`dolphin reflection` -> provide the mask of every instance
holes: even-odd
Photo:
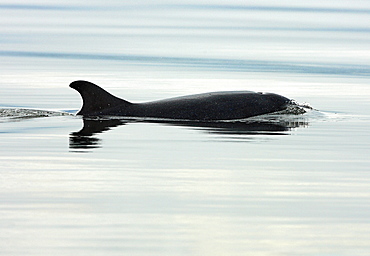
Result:
[[[289,131],[294,128],[303,127],[307,127],[308,123],[304,119],[274,120],[261,120],[218,122],[204,122],[184,121],[162,120],[148,120],[126,119],[115,119],[83,118],[83,128],[76,132],[72,132],[70,135],[70,149],[75,149],[86,150],[101,147],[101,139],[96,136],[100,133],[107,132],[112,128],[133,123],[141,122],[148,123],[155,123],[164,125],[181,126],[220,136],[226,136],[230,139],[240,139],[244,137],[250,139],[257,135],[289,135]]]

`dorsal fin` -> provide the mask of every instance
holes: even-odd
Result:
[[[100,87],[90,82],[86,81],[78,80],[80,81],[75,81],[70,84],[70,87],[78,91],[83,99],[83,105],[81,109],[76,115],[91,115],[98,112],[111,108],[118,106],[131,105],[132,103],[119,98],[109,93]]]

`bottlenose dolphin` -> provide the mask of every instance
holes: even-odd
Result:
[[[80,93],[83,100],[83,105],[77,115],[90,116],[113,116],[136,117],[171,119],[179,120],[202,121],[235,120],[280,111],[286,109],[291,100],[277,94],[246,91],[236,91],[214,92],[178,97],[143,103],[132,103],[114,96],[95,84],[87,81],[74,81],[69,86]]]

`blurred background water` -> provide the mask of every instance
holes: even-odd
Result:
[[[370,99],[370,3],[366,1],[313,1],[307,2],[279,1],[99,1],[14,1],[0,1],[0,160],[2,177],[0,181],[0,255],[309,255],[367,255],[370,250],[370,149]],[[138,102],[216,90],[246,90],[274,92],[311,105],[315,109],[306,114],[289,118],[283,125],[246,128],[215,127],[120,121],[101,124],[95,132],[78,133],[85,123],[82,119],[66,113],[75,113],[81,106],[80,96],[67,85],[76,79],[88,80],[129,101]],[[36,112],[34,108],[52,112]]]

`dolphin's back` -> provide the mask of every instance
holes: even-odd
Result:
[[[243,91],[241,92],[216,92],[179,97],[163,100],[139,104],[124,110],[128,115],[135,116],[140,116],[140,114],[145,113],[144,115],[149,117],[170,118],[192,120],[223,120],[240,119],[273,112],[283,109],[289,100],[287,98],[274,94],[263,94],[247,91]]]
[[[191,95],[144,103],[131,103],[113,96],[96,85],[83,81],[77,81],[71,84],[71,87],[77,90],[76,87],[81,89],[78,90],[82,96],[84,103],[79,115],[111,115],[137,117],[147,117],[186,120],[198,120],[202,121],[213,120],[225,120],[240,119],[249,117],[278,111],[284,109],[290,100],[280,95],[269,93],[259,93],[248,91],[241,91],[215,92]],[[104,104],[95,103],[99,99],[103,99]],[[90,104],[98,104],[98,107],[94,106],[92,107],[88,106],[88,100]],[[76,86],[74,83],[79,84],[83,82],[84,86]],[[95,100],[87,99],[94,94]],[[83,91],[90,90],[89,94]],[[100,92],[104,96],[99,96]],[[113,101],[108,104],[111,99]]]

